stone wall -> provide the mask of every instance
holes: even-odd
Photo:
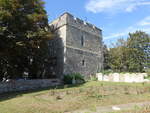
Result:
[[[87,51],[95,53],[100,55],[102,51],[101,52],[102,48],[102,40],[100,36],[100,33],[98,37],[98,33],[97,35],[93,35],[93,34],[87,31],[83,30],[79,28],[73,27],[69,25],[67,27],[67,31],[66,36],[67,36],[66,40],[66,44],[67,48],[69,46],[81,49],[83,50],[87,50]],[[82,42],[83,40],[83,44],[82,46]]]
[[[123,73],[125,74],[121,73],[111,73],[107,75],[105,75],[101,73],[97,73],[97,75],[96,75],[99,81],[103,81],[118,82],[130,82],[128,83],[137,82],[137,83],[140,82],[138,83],[143,82],[149,82],[149,80],[143,78],[147,76],[147,74],[145,73],[130,73],[132,74],[128,73]]]
[[[100,62],[101,58],[99,55],[91,53],[85,51],[81,51],[77,49],[69,48],[67,48],[66,51],[66,59],[64,65],[64,74],[76,73],[80,73],[87,76],[84,77],[89,77],[90,75],[94,75],[98,71],[100,70],[102,66]]]
[[[72,15],[68,13],[65,13],[51,23],[50,25],[54,25],[57,30],[59,36],[62,40],[63,44],[63,53],[64,53],[62,58],[63,60],[63,74],[81,73],[82,74],[86,76],[89,76],[95,74],[103,68],[103,55],[102,50],[102,30],[91,24],[84,21],[80,19],[75,17]]]
[[[49,75],[55,78],[62,78],[60,79],[64,78],[62,76],[63,71],[64,57],[64,48],[62,40],[62,38],[57,37],[55,38],[51,40],[50,39],[48,46],[49,44],[49,52],[50,56],[49,63],[50,61],[49,66],[47,66],[48,73],[51,74]]]
[[[17,91],[22,91],[36,89],[40,88],[44,88],[52,86],[56,86],[61,84],[61,81],[58,79],[44,79],[40,80],[40,79],[38,80],[21,80],[13,81],[15,80],[5,83],[7,82],[0,82],[0,93],[12,92]]]
[[[102,69],[103,62],[102,43],[102,37],[101,30],[96,27],[95,26],[85,22],[69,14],[67,14],[67,18],[66,33],[66,42],[64,54],[64,59],[65,57],[64,64],[64,74],[79,73],[83,74],[86,77],[88,77],[95,74]]]

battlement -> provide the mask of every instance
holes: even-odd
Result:
[[[101,35],[101,32],[102,30],[95,26],[89,23],[78,18],[74,16],[69,13],[65,13],[61,16],[66,15],[67,15],[67,24],[72,25],[70,26],[76,27],[82,30],[93,33],[99,35]]]
[[[89,23],[78,18],[74,16],[67,12],[62,15],[62,16],[66,14],[67,15],[68,15],[70,19],[74,20],[75,23],[79,23],[80,24],[91,28],[95,30],[98,30],[103,31],[101,29]]]
[[[62,15],[51,23],[52,24],[56,26],[58,28],[64,25],[69,25],[73,27],[77,27],[75,28],[80,29],[83,31],[91,33],[94,35],[101,36],[102,34],[101,35],[102,30],[95,26],[91,24],[76,17],[67,12],[63,14]]]

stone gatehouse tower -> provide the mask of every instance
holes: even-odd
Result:
[[[102,43],[102,31],[98,28],[75,17],[68,13],[65,13],[49,24],[52,25],[56,28],[58,33],[58,37],[50,41],[49,44],[51,56],[53,60],[51,63],[53,65],[49,68],[54,77],[55,76],[60,77],[62,78],[64,74],[79,73],[80,73],[88,77],[89,76],[95,74],[103,68],[103,62]]]

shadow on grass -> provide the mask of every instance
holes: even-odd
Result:
[[[81,83],[83,84],[70,85],[66,85],[56,86],[44,88],[32,89],[25,91],[10,92],[0,94],[0,102],[8,100],[14,98],[24,96],[22,95],[27,94],[34,93],[47,90],[60,89],[71,88],[75,87],[79,87],[85,83]]]

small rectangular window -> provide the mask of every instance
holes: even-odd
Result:
[[[85,66],[85,60],[82,60],[82,66]]]
[[[81,45],[84,46],[84,36],[82,36],[81,39]]]

